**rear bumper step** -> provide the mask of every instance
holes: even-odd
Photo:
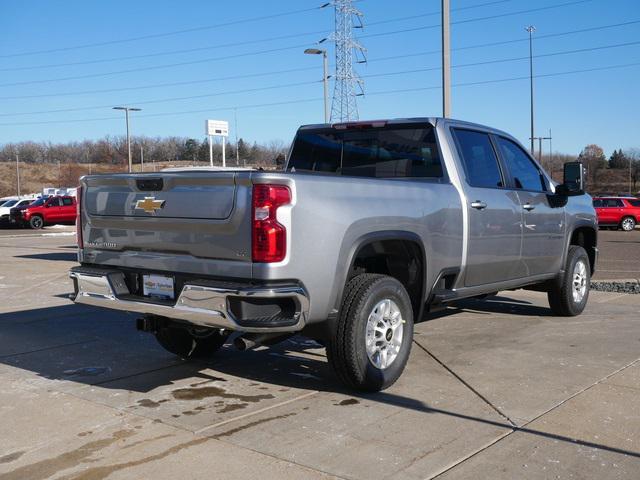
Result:
[[[74,281],[75,295],[73,299],[75,303],[108,308],[145,315],[154,315],[181,321],[201,327],[221,328],[247,332],[299,332],[305,325],[309,309],[308,295],[301,285],[237,285],[230,287],[224,283],[217,287],[214,282],[201,281],[186,282],[175,302],[158,301],[133,295],[129,291],[124,273],[116,269],[109,269],[85,267],[74,267],[69,274]],[[266,309],[283,306],[278,314],[260,318],[246,318],[242,312],[252,312],[251,308],[239,308],[244,302],[251,306],[264,305]]]

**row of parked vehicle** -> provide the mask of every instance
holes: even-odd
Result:
[[[47,225],[58,224],[71,224],[75,223],[77,215],[76,197],[68,195],[69,196],[44,196],[34,199],[22,199],[18,198],[0,199],[0,224],[4,226],[25,227],[29,227],[33,229],[40,229]]]

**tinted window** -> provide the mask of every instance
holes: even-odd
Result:
[[[600,199],[594,199],[593,201],[593,205],[595,208],[599,208],[602,207],[603,203],[604,202]]]
[[[495,188],[504,186],[497,159],[490,140],[488,134],[469,130],[455,129],[453,131],[456,139],[459,154],[464,164],[469,184],[479,187]]]
[[[302,131],[297,135],[288,165],[289,170],[307,170],[327,172],[350,176],[386,178],[403,177],[441,177],[443,173],[434,132],[431,126],[395,126],[391,127],[339,131],[335,130]]]
[[[497,142],[506,165],[510,172],[515,184],[515,188],[520,189],[536,191],[547,191],[543,175],[527,154],[518,145],[511,141],[502,137],[498,137]]]
[[[624,205],[621,199],[604,199],[603,202],[603,206],[606,207],[623,207]]]
[[[17,200],[10,200],[3,204],[4,207],[10,207],[14,206],[17,202]]]
[[[73,200],[71,198],[67,197],[66,198],[62,198],[62,201],[64,206],[68,206],[73,205]]]
[[[628,199],[629,204],[634,207],[640,207],[640,200],[636,199]]]

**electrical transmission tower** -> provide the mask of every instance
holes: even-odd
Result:
[[[362,20],[363,14],[353,6],[354,0],[333,0],[335,11],[335,31],[330,38],[335,42],[336,64],[335,85],[332,103],[331,120],[340,122],[358,120],[358,113],[356,97],[364,94],[364,82],[353,69],[354,63],[366,63],[365,50],[354,38],[353,30],[357,28],[363,28]]]

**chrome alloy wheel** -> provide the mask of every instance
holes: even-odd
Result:
[[[387,368],[394,362],[398,355],[402,346],[404,329],[404,322],[401,311],[396,303],[390,299],[384,299],[376,304],[372,310],[368,318],[366,328],[366,349],[368,357],[372,364],[379,369],[383,370]]]
[[[575,303],[580,303],[584,297],[586,293],[587,289],[587,274],[586,265],[583,260],[579,260],[574,267],[572,283],[573,288],[572,291],[573,299]]]
[[[633,219],[631,218],[626,218],[622,220],[621,226],[624,231],[632,231],[635,227],[635,223]]]

